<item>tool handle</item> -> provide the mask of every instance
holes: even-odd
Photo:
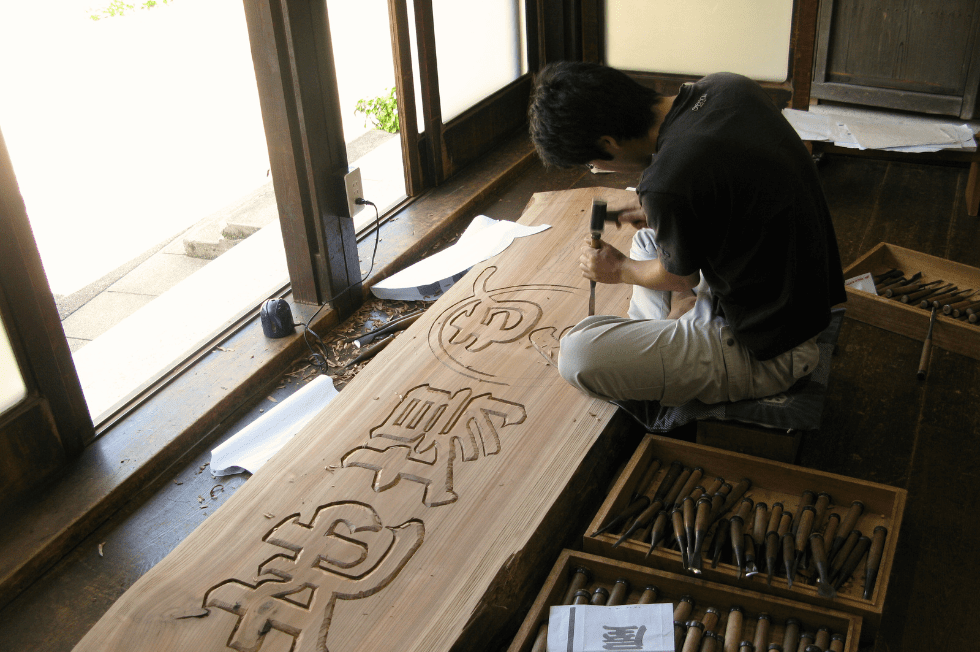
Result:
[[[937,308],[932,309],[927,333],[920,358],[917,374],[917,379],[921,381],[926,378],[927,370],[931,354],[932,342],[932,335],[937,313]]]
[[[815,509],[814,528],[818,530],[822,523],[827,510],[832,501],[832,497],[827,492],[821,492],[816,495],[818,496],[814,505]]]
[[[628,580],[624,578],[618,578],[615,582],[608,599],[606,603],[607,606],[616,606],[624,604],[628,593],[630,585]]]
[[[792,524],[793,518],[792,514],[787,511],[784,511],[781,517],[777,530],[777,532],[780,538],[789,533]]]
[[[927,373],[927,369],[930,361],[932,340],[929,337],[924,343],[920,358],[919,365],[916,375],[917,379],[921,381],[926,379]]]
[[[788,618],[784,627],[783,648],[784,652],[795,652],[796,648],[798,644],[800,635],[800,621],[795,618]]]
[[[851,531],[843,542],[836,554],[830,554],[831,572],[832,577],[836,577],[859,540],[862,536],[861,531],[856,529]]]
[[[753,500],[747,497],[742,499],[736,512],[736,514],[743,522],[748,520],[753,506]]]
[[[696,467],[691,472],[675,499],[675,506],[679,505],[684,499],[690,496],[695,486],[697,486],[703,474],[704,470],[700,467]]]
[[[584,588],[592,580],[591,572],[587,569],[582,567],[578,567],[574,569],[570,583],[562,603],[564,605],[572,604],[576,594]]]
[[[686,621],[690,616],[693,611],[694,605],[694,601],[691,596],[685,595],[680,600],[674,610],[673,615],[673,619],[676,621]]]
[[[734,606],[730,611],[726,625],[724,649],[724,652],[738,652],[738,643],[741,639],[743,616],[742,607]]]
[[[762,544],[765,540],[768,522],[768,507],[766,503],[762,502],[758,502],[755,506],[755,510],[753,520],[752,537],[756,544]]]
[[[592,206],[592,211],[590,223],[590,229],[594,239],[598,239],[603,229],[607,216],[607,201],[599,199],[593,199]]]
[[[795,546],[798,551],[804,550],[812,529],[815,513],[815,509],[811,504],[803,507],[800,515],[800,519],[796,535]]]
[[[863,502],[859,500],[854,500],[852,504],[845,516],[843,521],[838,529],[838,537],[846,538],[856,526],[860,517],[863,513],[865,506]]]
[[[716,607],[708,607],[701,621],[706,631],[713,631],[717,626],[720,620],[720,613]]]
[[[680,495],[681,490],[686,483],[691,474],[692,470],[688,467],[684,467],[676,478],[672,487],[671,487],[664,500],[664,504],[669,508],[675,506],[679,503],[678,498]]]
[[[826,551],[829,551],[836,536],[837,530],[841,521],[840,515],[835,512],[828,515],[826,520],[827,522],[824,532],[824,547]]]
[[[823,536],[819,533],[812,533],[808,540],[817,569],[823,580],[827,580],[827,562],[826,551],[824,545]]]
[[[683,465],[678,461],[674,460],[670,464],[653,498],[654,500],[666,498],[668,492],[683,469]]]
[[[871,543],[871,539],[865,536],[861,536],[845,561],[835,580],[835,589],[839,589],[851,576],[869,548]]]
[[[653,490],[652,484],[661,466],[660,459],[654,458],[647,467],[634,489],[632,495],[633,499],[642,494],[650,495]]]
[[[865,583],[863,594],[863,599],[869,600],[872,594],[882,558],[887,531],[884,526],[879,525],[874,528],[873,533],[872,540],[866,564]]]
[[[742,478],[732,487],[727,495],[724,503],[717,513],[712,512],[712,520],[716,519],[727,512],[734,507],[736,503],[752,486],[752,482],[747,478]]]
[[[757,652],[761,652],[766,649],[768,641],[771,620],[771,616],[766,613],[761,613],[758,617],[755,630],[754,641],[754,648]]]
[[[532,647],[531,652],[546,652],[547,648],[548,630],[548,623],[546,621],[540,625],[536,639]]]
[[[652,585],[645,586],[645,588],[638,601],[638,604],[652,604],[657,601],[658,593],[658,588]]]
[[[769,513],[769,519],[766,530],[767,532],[776,532],[780,523],[783,512],[783,504],[780,502],[774,502]]]

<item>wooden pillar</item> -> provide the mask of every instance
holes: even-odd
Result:
[[[352,312],[363,298],[353,223],[347,205],[344,179],[348,166],[325,0],[244,0],[246,17],[275,190],[294,299],[299,303],[322,304],[331,301],[342,317]]]
[[[970,165],[968,180],[965,193],[967,206],[968,215],[976,217],[980,211],[980,162],[974,160]]]

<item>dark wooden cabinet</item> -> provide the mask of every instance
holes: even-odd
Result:
[[[933,114],[954,116],[965,119],[980,117],[977,100],[980,83],[980,0],[821,0],[818,17],[814,72],[811,96],[817,99]]]

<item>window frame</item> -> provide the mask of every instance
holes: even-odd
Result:
[[[0,487],[0,511],[26,492],[48,481],[93,438],[94,430],[51,290],[48,284],[3,136],[0,131],[0,316],[6,329],[27,390],[26,396],[0,416],[0,468],[5,481]]]

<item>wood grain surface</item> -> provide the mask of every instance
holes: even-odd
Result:
[[[477,265],[347,386],[345,390],[223,506],[118,600],[75,649],[79,651],[234,650],[271,651],[447,650],[455,645],[501,570],[534,553],[533,534],[616,410],[607,403],[591,400],[564,383],[554,366],[558,337],[587,314],[588,283],[578,272],[578,250],[586,233],[592,197],[629,197],[627,191],[587,189],[536,194],[520,222],[553,225],[541,234],[517,239],[506,252]],[[600,285],[597,295],[598,313],[626,314],[628,287]],[[632,229],[609,230],[607,240],[626,250]]]

